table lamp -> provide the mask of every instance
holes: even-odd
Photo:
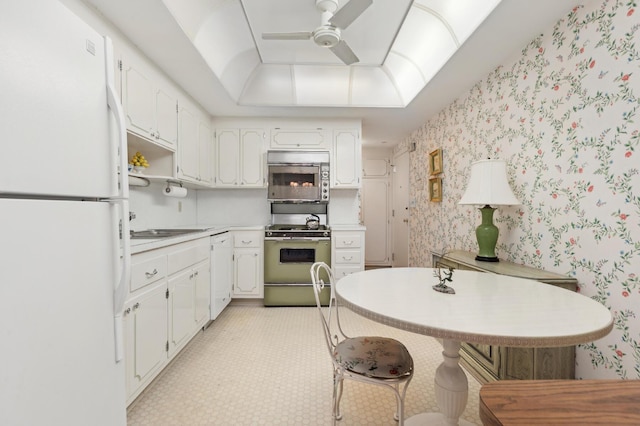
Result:
[[[482,216],[482,223],[476,228],[476,234],[479,250],[475,259],[479,261],[497,262],[498,258],[495,253],[495,248],[500,230],[493,223],[494,206],[503,205],[516,205],[520,204],[509,186],[505,161],[497,159],[488,159],[474,162],[471,166],[470,175],[466,190],[458,204],[469,205],[484,205],[479,209]]]

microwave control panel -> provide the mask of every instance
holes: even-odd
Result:
[[[329,165],[324,163],[321,167],[320,175],[321,179],[321,202],[329,202]]]

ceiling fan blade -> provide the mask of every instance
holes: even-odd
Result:
[[[373,0],[350,0],[328,20],[330,24],[338,28],[345,29],[367,9],[372,4]]]
[[[262,39],[265,40],[307,40],[311,38],[313,34],[312,32],[290,32],[286,33],[262,33]]]
[[[359,58],[355,54],[344,40],[341,40],[339,43],[329,49],[341,60],[341,61],[347,65],[351,65],[351,64],[359,62]]]

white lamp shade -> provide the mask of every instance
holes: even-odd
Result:
[[[474,162],[471,166],[470,175],[466,190],[458,204],[488,205],[519,205],[520,203],[509,186],[505,161],[496,159],[488,159]]]

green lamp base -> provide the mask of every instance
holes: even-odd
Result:
[[[499,258],[497,257],[486,257],[477,255],[475,258],[475,260],[479,261],[492,262],[499,262]]]
[[[476,234],[479,250],[475,260],[489,262],[498,262],[499,260],[495,253],[495,247],[497,243],[499,232],[498,228],[493,223],[493,216],[495,209],[486,204],[484,207],[479,209],[482,216],[482,223],[476,228]]]

